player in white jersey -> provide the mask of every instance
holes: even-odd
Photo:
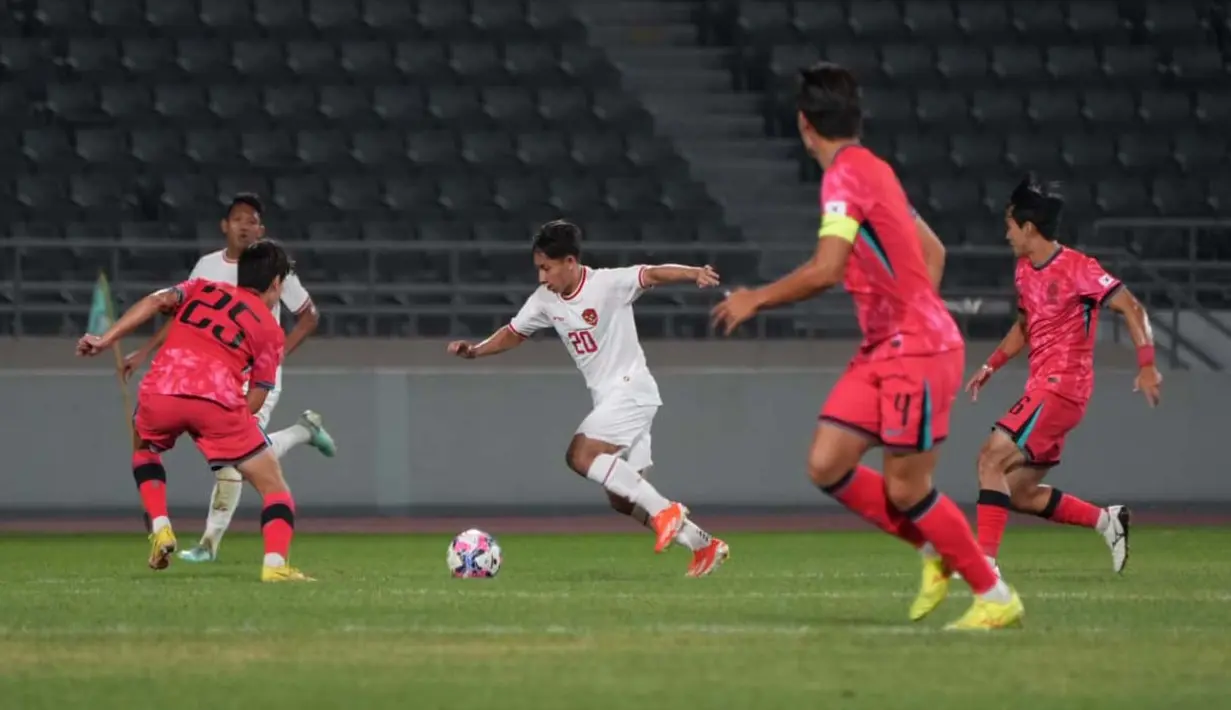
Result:
[[[656,551],[660,553],[676,541],[694,552],[687,576],[705,576],[722,564],[730,553],[727,545],[690,522],[686,507],[664,497],[643,477],[651,465],[651,425],[661,401],[656,381],[650,372],[638,338],[632,304],[646,290],[659,284],[693,282],[703,288],[720,283],[713,268],[669,265],[603,269],[588,268],[579,262],[581,229],[566,221],[553,221],[541,227],[533,243],[533,258],[541,283],[512,321],[481,343],[453,342],[448,347],[450,353],[466,359],[495,355],[517,346],[536,331],[554,328],[580,369],[592,396],[594,408],[581,423],[568,448],[566,458],[570,469],[604,487],[613,508],[652,529],[656,535]]]
[[[263,237],[265,232],[262,220],[263,205],[255,194],[240,193],[233,199],[221,224],[221,230],[226,239],[226,248],[201,256],[189,277],[236,284],[238,256],[247,246]],[[215,470],[216,480],[204,534],[196,547],[180,552],[181,559],[192,562],[215,561],[221,540],[229,526],[240,499],[243,487],[242,477],[234,467],[223,467]],[[296,424],[267,435],[275,455],[280,458],[297,444],[309,444],[331,458],[336,452],[335,442],[323,426],[320,415],[309,410],[303,412]],[[288,356],[316,329],[318,320],[316,310],[309,295],[293,272],[284,282],[281,303],[296,315],[296,323],[286,340],[285,352]],[[126,357],[121,372],[125,380],[161,345],[170,326],[170,321],[143,346]],[[262,429],[266,429],[280,395],[282,372],[279,366],[274,389],[270,391],[257,416]],[[277,320],[281,315],[281,306],[275,306],[272,313]]]

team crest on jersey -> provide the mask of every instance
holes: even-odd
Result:
[[[596,326],[598,322],[598,315],[596,310],[592,308],[586,308],[582,314],[582,318],[589,326]]]

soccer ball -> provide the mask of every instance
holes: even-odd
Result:
[[[470,529],[459,534],[450,542],[447,552],[447,564],[452,576],[459,578],[490,578],[498,575],[502,561],[502,552],[500,546],[494,537],[480,530]]]

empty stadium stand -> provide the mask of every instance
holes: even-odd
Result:
[[[796,68],[823,57],[853,67],[864,84],[868,143],[897,164],[913,202],[950,244],[971,252],[952,261],[945,288],[957,297],[1003,289],[1010,273],[994,248],[1002,244],[1001,206],[1007,190],[1027,168],[1062,180],[1070,203],[1069,238],[1094,242],[1093,221],[1103,217],[1215,217],[1228,214],[1231,28],[1225,3],[1193,0],[1038,0],[453,0],[9,0],[0,25],[0,154],[9,168],[0,198],[0,239],[39,239],[40,247],[0,250],[20,279],[0,267],[0,332],[69,333],[80,329],[94,273],[106,268],[128,294],[186,271],[202,242],[216,242],[218,209],[235,190],[259,191],[270,203],[271,234],[299,245],[299,266],[322,302],[327,333],[405,335],[486,332],[512,309],[532,276],[524,264],[525,237],[539,222],[565,214],[586,224],[593,244],[633,243],[598,258],[605,263],[648,258],[715,261],[732,282],[763,278],[796,264],[800,252],[767,247],[793,241],[805,252],[815,226],[817,169],[797,145],[791,99]],[[703,299],[667,291],[645,302],[643,328],[647,335],[704,335]],[[797,314],[773,321],[758,335],[787,336],[824,330]],[[1190,256],[1180,239],[1129,245],[1158,258]]]
[[[447,307],[488,303],[508,313],[515,300],[497,290],[455,296],[362,288],[374,276],[378,286],[408,283],[525,284],[534,278],[524,248],[532,227],[560,215],[578,219],[596,236],[660,246],[737,242],[740,234],[724,224],[720,208],[690,173],[670,142],[655,133],[649,114],[620,87],[618,74],[563,1],[467,0],[447,3],[381,0],[16,0],[0,25],[0,118],[6,126],[0,156],[9,167],[7,189],[0,193],[0,228],[9,237],[217,240],[219,209],[236,190],[254,190],[268,199],[271,234],[293,244],[321,240],[355,242],[349,253],[300,250],[299,264],[327,315],[348,306],[354,315],[325,325],[340,334],[371,330],[365,306],[380,314],[383,333],[489,331],[493,318],[450,319]],[[196,251],[135,249],[111,258],[86,246],[25,256],[21,261],[24,332],[72,332],[81,320],[54,313],[56,302],[88,303],[88,285],[100,266],[115,270],[123,285],[154,283],[185,272]],[[394,252],[376,260],[363,253],[364,240],[455,242],[476,240],[513,242],[517,253],[450,255],[447,249]],[[397,312],[440,305],[435,317],[399,318]],[[755,259],[729,259],[729,271],[755,264]]]

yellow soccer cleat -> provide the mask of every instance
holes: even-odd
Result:
[[[171,559],[177,548],[177,541],[171,526],[168,524],[155,533],[150,533],[151,550],[148,562],[150,569],[161,570],[169,566]]]
[[[1016,590],[1011,590],[1011,596],[1008,602],[995,602],[976,597],[971,607],[962,617],[946,626],[945,630],[993,630],[1020,626],[1024,615],[1024,606]]]
[[[313,582],[317,580],[288,565],[276,566],[263,566],[261,576],[261,582]]]
[[[948,594],[950,579],[949,572],[940,558],[932,557],[924,557],[920,589],[918,595],[912,604],[909,613],[911,621],[920,621],[935,610],[946,598]]]

